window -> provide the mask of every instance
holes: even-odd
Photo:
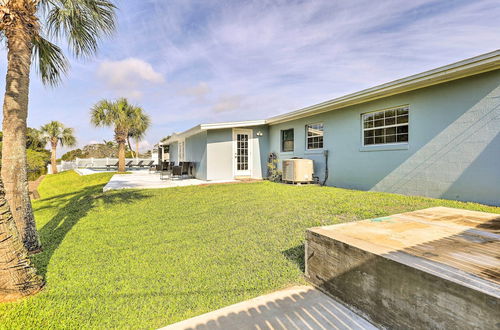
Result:
[[[312,124],[306,125],[306,149],[308,150],[321,149],[323,148],[323,123],[320,123],[316,124]]]
[[[403,143],[408,143],[408,122],[409,110],[408,106],[369,113],[362,115],[363,129],[363,145],[367,146],[372,145]]]
[[[284,152],[293,152],[294,150],[294,130],[292,129],[288,129],[286,130],[282,130],[281,133],[281,151]]]
[[[178,161],[185,161],[185,141],[183,140],[178,142]]]

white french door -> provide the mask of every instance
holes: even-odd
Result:
[[[251,176],[252,168],[252,137],[253,131],[250,129],[233,129],[233,155],[234,153],[233,168],[234,176]]]

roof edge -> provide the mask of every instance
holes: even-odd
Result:
[[[500,68],[500,50],[496,50],[491,52],[457,62],[430,70],[386,83],[333,99],[314,105],[280,115],[271,117],[267,121],[268,124],[276,124],[304,117],[374,100],[446,82],[486,72],[495,70]]]
[[[250,121],[224,122],[207,124],[200,124],[180,133],[173,133],[170,138],[161,143],[161,145],[169,144],[189,137],[197,134],[203,131],[213,130],[216,129],[233,128],[244,127],[264,125],[267,124],[267,120],[252,120]]]

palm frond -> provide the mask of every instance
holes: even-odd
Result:
[[[115,13],[116,7],[110,0],[46,0],[46,28],[50,35],[59,38],[66,38],[73,53],[78,57],[88,57],[96,53],[98,47],[98,43],[101,38],[110,35],[115,29]]]
[[[52,121],[40,127],[40,131],[43,135],[45,139],[56,144],[58,142],[63,146],[72,146],[76,145],[76,137],[74,136],[74,132],[73,128],[66,127],[64,124],[58,121]]]
[[[54,86],[61,82],[61,76],[67,74],[69,67],[69,63],[62,51],[58,46],[52,43],[41,36],[37,35],[32,39],[33,47],[33,55],[34,61],[37,71],[41,78],[43,83]]]

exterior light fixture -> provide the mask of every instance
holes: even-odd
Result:
[[[263,136],[263,132],[261,131],[259,131],[255,134],[260,137],[261,136]]]

